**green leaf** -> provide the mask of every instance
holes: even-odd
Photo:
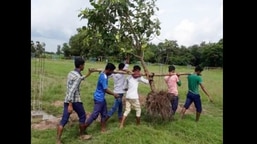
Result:
[[[123,53],[126,52],[125,48],[120,48]]]
[[[147,43],[143,43],[145,44],[142,44],[141,48],[142,46],[142,49],[145,49],[146,48],[148,44]]]

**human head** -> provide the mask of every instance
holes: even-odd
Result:
[[[105,69],[105,73],[107,76],[111,75],[116,68],[114,64],[110,63],[107,63]]]
[[[133,72],[132,76],[135,78],[136,78],[141,76],[140,71],[141,71],[141,67],[137,65],[136,64],[133,68],[132,72]]]
[[[85,62],[86,61],[82,58],[75,58],[74,62],[75,68],[80,69],[82,71],[83,71]]]
[[[119,71],[120,70],[124,70],[123,69],[125,65],[124,63],[120,63],[118,66]]]
[[[141,67],[139,65],[135,65],[133,68],[132,72],[135,73],[140,72],[141,71]]]
[[[175,66],[171,65],[168,67],[168,71],[170,72],[174,72],[175,70]]]
[[[133,68],[132,72],[139,71],[141,71],[141,67],[139,65],[135,65]]]
[[[198,66],[195,67],[195,73],[198,75],[200,75],[203,70],[203,68],[202,67],[198,65]]]

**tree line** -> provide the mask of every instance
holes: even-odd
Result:
[[[158,9],[155,4],[156,0],[144,1],[139,0],[131,1],[102,0],[96,1],[90,0],[90,3],[93,8],[86,8],[79,13],[78,17],[79,17],[88,21],[87,25],[77,29],[77,33],[71,36],[68,43],[63,43],[62,46],[58,44],[56,54],[63,54],[65,58],[69,58],[72,56],[83,56],[84,58],[107,59],[111,61],[121,61],[130,54],[131,61],[144,61],[154,63],[160,63],[180,65],[190,65],[194,66],[199,65],[211,67],[223,67],[223,37],[217,42],[204,42],[190,46],[179,46],[176,40],[169,40],[165,39],[164,41],[157,44],[151,43],[154,38],[160,35],[160,23],[157,17],[153,17]]]
[[[191,66],[199,65],[213,67],[223,67],[223,39],[221,39],[217,42],[211,43],[202,42],[201,44],[196,44],[188,47],[184,46],[178,46],[177,41],[171,40],[166,40],[157,44],[150,43],[145,51],[144,56],[144,60],[151,63],[160,63],[180,65],[193,65]],[[74,39],[80,34],[76,34],[69,39],[69,44],[65,43],[64,42],[62,46],[58,45],[56,55],[64,54],[64,58],[69,58],[72,56],[83,56],[88,59],[91,58],[97,59],[97,58],[101,57],[101,59],[107,59],[113,61],[119,61],[123,60],[126,55],[121,51],[112,52],[114,51],[108,51],[108,49],[91,47],[85,48],[85,46],[78,44],[80,42],[74,42]],[[36,54],[34,56],[39,56],[44,50],[44,43],[37,42],[34,44],[32,40],[31,52]],[[132,62],[138,59],[132,56],[131,57]],[[107,53],[102,51],[107,50]],[[45,52],[51,54],[51,52]]]

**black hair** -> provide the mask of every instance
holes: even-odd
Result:
[[[119,70],[122,70],[124,68],[125,64],[124,63],[120,63],[118,66]]]
[[[175,70],[175,66],[171,65],[168,67],[168,71],[170,72],[174,70]]]
[[[200,72],[204,71],[202,70],[204,69],[200,66],[198,64],[195,68],[195,72],[199,71]]]
[[[107,63],[105,69],[106,70],[111,70],[111,71],[116,69],[115,65],[111,63]]]
[[[133,72],[134,71],[138,70],[141,71],[141,67],[139,65],[135,65],[133,68]]]
[[[75,67],[78,68],[81,66],[79,65],[84,65],[85,61],[84,59],[80,57],[81,58],[75,58],[74,63]]]

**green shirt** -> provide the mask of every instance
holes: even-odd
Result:
[[[190,76],[189,74],[187,78],[188,80],[188,87],[189,91],[194,93],[195,94],[199,94],[199,86],[202,82],[202,80],[201,76],[196,75],[198,74],[190,74]]]

